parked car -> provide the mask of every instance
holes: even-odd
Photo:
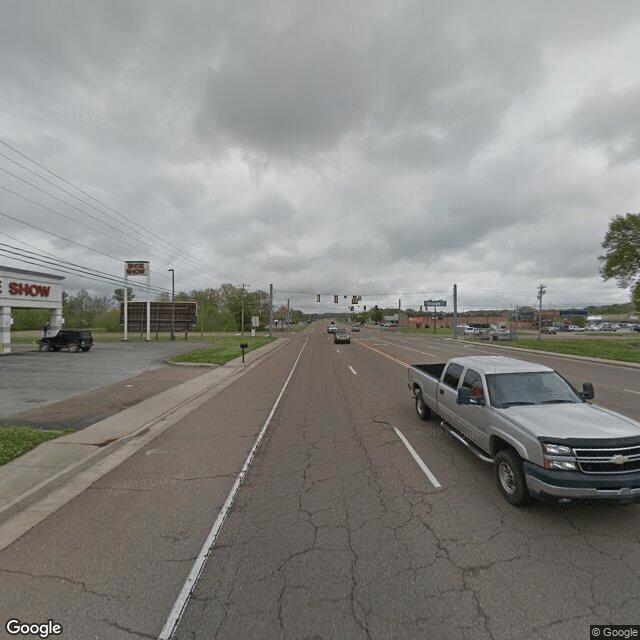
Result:
[[[543,326],[540,333],[553,335],[557,334],[557,330],[555,327],[551,326]]]
[[[350,343],[350,333],[345,330],[338,330],[334,335],[334,343]]]
[[[93,339],[91,330],[82,330],[60,330],[55,336],[43,338],[38,341],[38,347],[40,351],[59,351],[67,348],[69,352],[88,351],[93,345]]]

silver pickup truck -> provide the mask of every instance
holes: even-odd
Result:
[[[632,502],[640,501],[640,422],[587,402],[594,397],[593,384],[584,382],[582,392],[578,391],[558,373],[546,366],[500,356],[455,357],[444,364],[415,364],[408,368],[408,385],[413,395],[418,416],[427,421],[433,412],[441,417],[443,427],[484,461],[493,463],[498,486],[506,500],[517,507],[527,503],[531,497],[562,502],[578,499]]]

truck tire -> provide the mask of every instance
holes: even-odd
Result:
[[[39,346],[39,351],[44,352],[48,352],[50,349],[50,347],[48,343],[40,343]]]
[[[494,469],[497,482],[503,496],[508,502],[514,506],[523,506],[531,501],[531,497],[528,491],[522,465],[522,460],[516,452],[507,448],[498,452],[494,458]]]
[[[424,402],[421,393],[418,393],[415,398],[416,411],[420,419],[426,421],[431,417],[431,410]]]
[[[80,349],[80,347],[78,343],[74,342],[70,342],[68,345],[68,348],[69,352],[75,353],[79,351]]]

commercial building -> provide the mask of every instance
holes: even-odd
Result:
[[[0,355],[11,353],[11,326],[13,322],[11,312],[13,308],[28,308],[51,309],[49,323],[49,331],[53,336],[61,329],[64,321],[62,314],[62,281],[64,277],[60,276],[0,266]]]

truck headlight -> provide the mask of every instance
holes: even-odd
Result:
[[[543,443],[542,445],[543,453],[547,456],[574,456],[574,453],[571,447],[566,446],[562,445]]]
[[[568,471],[577,471],[578,469],[574,451],[571,447],[555,444],[543,443],[542,446],[544,460],[543,464],[545,469]]]

